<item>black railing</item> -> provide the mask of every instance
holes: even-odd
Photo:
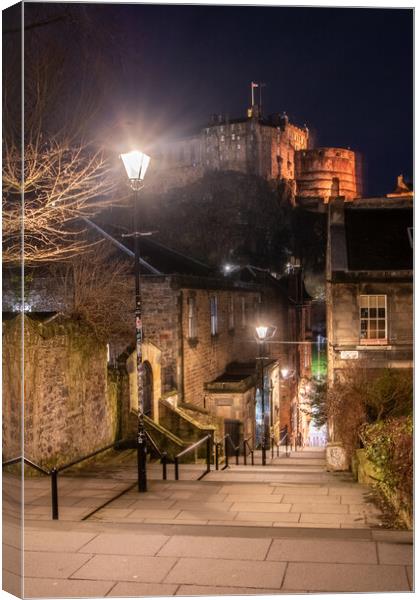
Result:
[[[57,521],[59,518],[59,508],[58,485],[58,474],[63,471],[69,468],[96,456],[112,448],[116,448],[119,446],[128,442],[133,442],[129,439],[123,439],[108,445],[96,451],[58,467],[54,467],[50,470],[46,469],[43,467],[24,457],[20,457],[3,462],[1,466],[6,467],[21,462],[43,474],[51,477],[51,497],[52,519]],[[118,494],[118,497],[127,490]],[[129,490],[134,486],[130,486]],[[104,504],[107,504],[111,501],[109,501]]]
[[[225,456],[225,465],[222,470],[223,470],[229,467],[229,449],[230,447],[233,451],[235,455],[236,465],[239,465],[239,459],[240,445],[235,446],[229,434],[226,434],[223,439],[224,444]]]
[[[243,447],[244,465],[247,465],[247,450],[251,458],[251,465],[254,466],[254,451],[252,447],[250,446],[249,441],[251,438],[250,436],[249,438],[243,440]]]
[[[280,455],[279,448],[284,445],[285,447],[285,453],[286,457],[290,457],[290,452],[292,448],[290,444],[290,449],[288,452],[289,440],[289,434],[285,433],[281,439],[277,442],[276,442],[274,437],[271,438],[271,457],[273,460],[274,456],[274,447],[276,447],[276,456],[279,457]]]
[[[207,434],[206,436],[196,442],[185,449],[174,457],[175,476],[175,480],[179,480],[179,459],[192,451],[194,451],[201,446],[206,442],[206,470],[199,476],[197,480],[201,480],[211,470],[212,438],[212,434]]]
[[[157,444],[149,432],[147,430],[145,431],[147,439],[152,447],[158,455],[160,459],[162,466],[162,478],[163,480],[167,480],[167,467],[168,459],[167,452],[165,451],[161,451]]]

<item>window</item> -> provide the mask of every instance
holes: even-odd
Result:
[[[360,295],[360,335],[361,343],[370,344],[376,344],[386,343],[387,337],[386,295]]]
[[[235,140],[235,136],[236,138],[235,134],[232,134],[231,137],[232,140]]]
[[[241,326],[244,327],[246,326],[246,308],[245,297],[243,296],[241,296]]]
[[[234,327],[234,298],[232,294],[229,298],[228,315],[228,329],[233,331]]]
[[[189,297],[188,300],[188,339],[195,339],[197,336],[197,318],[196,301],[195,297]]]
[[[223,135],[221,135],[220,140],[222,142],[226,141],[225,140],[225,136]]]
[[[215,296],[211,296],[210,301],[210,307],[211,335],[214,336],[218,333],[218,325],[217,304],[217,297]]]

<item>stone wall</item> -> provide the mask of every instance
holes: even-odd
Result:
[[[25,435],[24,446],[25,456],[34,461],[50,467],[64,464],[113,442],[119,434],[119,423],[118,396],[115,383],[108,380],[106,345],[98,343],[96,339],[86,327],[71,321],[58,318],[52,321],[42,321],[24,316],[24,421]],[[3,356],[3,425],[4,429],[3,450],[5,459],[15,456],[17,452],[15,440],[20,399],[17,383],[21,376],[21,369],[18,362],[21,340],[21,316],[4,323],[3,332],[3,347],[7,349]]]
[[[245,362],[255,359],[256,346],[251,328],[254,323],[259,294],[255,292],[230,290],[183,290],[182,299],[183,361],[184,401],[199,406],[204,406],[204,393],[203,384],[211,381],[223,374],[227,365],[232,362]],[[196,335],[192,340],[188,336],[188,297],[195,297],[197,316],[197,328]],[[217,331],[215,335],[211,335],[210,314],[210,300],[212,296],[217,297],[217,316],[218,320]],[[232,297],[234,304],[234,327],[229,329],[229,307]],[[245,303],[246,324],[242,326],[242,297]]]
[[[328,370],[330,381],[336,372],[361,363],[370,368],[411,368],[413,357],[413,292],[411,283],[393,282],[378,282],[367,283],[335,283],[328,286],[329,301],[331,308],[328,317],[329,343]],[[385,344],[371,346],[360,344],[359,296],[362,294],[385,294],[387,298],[387,323],[388,337]],[[356,354],[346,354],[346,351],[355,351]]]

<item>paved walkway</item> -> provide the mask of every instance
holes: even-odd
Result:
[[[134,482],[135,474],[131,457],[127,461],[127,468],[111,479],[93,477],[93,470],[84,478],[62,477],[60,481],[60,521],[49,520],[49,491],[44,480],[34,480],[27,501],[25,537],[25,597],[75,597],[179,595],[264,594],[322,592],[364,592],[409,591],[412,587],[412,532],[379,530],[380,514],[369,501],[369,489],[352,481],[350,475],[326,473],[321,453],[303,452],[277,459],[265,467],[233,467],[224,471],[212,472],[202,481],[150,481],[148,494],[139,494],[134,488],[84,520],[80,519]],[[16,579],[16,537],[12,536],[13,524],[4,522],[4,539],[6,554],[6,581]],[[200,471],[200,466],[181,466],[181,477],[190,479]]]

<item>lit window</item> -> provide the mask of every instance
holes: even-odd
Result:
[[[235,140],[235,134],[232,134],[231,137],[232,140]]]
[[[223,135],[222,134],[220,138],[221,142],[224,142],[225,140],[225,136]]]
[[[241,146],[240,144],[237,144],[237,148],[238,150],[242,147]]]
[[[229,298],[228,317],[228,326],[229,330],[233,330],[234,328],[234,298],[232,294]]]
[[[217,334],[218,330],[218,324],[217,303],[217,296],[211,296],[210,301],[210,311],[211,331],[211,335],[213,336]]]
[[[193,339],[197,337],[197,320],[196,299],[193,297],[189,297],[188,300],[188,338]]]
[[[387,322],[386,295],[360,295],[360,335],[361,343],[370,344],[376,344],[386,343],[387,337]]]

